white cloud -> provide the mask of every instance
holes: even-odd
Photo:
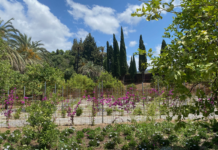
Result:
[[[142,8],[143,3],[140,5],[135,5],[127,4],[127,9],[123,12],[118,14],[118,18],[119,20],[128,24],[135,25],[139,23],[143,18],[144,17],[133,17],[132,18],[131,13],[133,13],[137,10],[135,9]]]
[[[123,27],[123,31],[124,35],[128,35],[128,33],[132,33],[137,31],[133,29],[128,29],[128,27]]]
[[[137,43],[136,41],[130,41],[129,45],[130,47],[134,47]]]
[[[92,29],[95,30],[102,32],[106,34],[116,34],[117,32],[117,30],[120,25],[119,26],[119,21],[114,15],[115,10],[111,8],[107,7],[97,6],[99,5],[94,5],[92,9],[89,9],[88,6],[83,5],[75,2],[71,0],[66,0],[68,5],[71,7],[71,8],[72,9],[67,11],[73,16],[75,20],[82,19],[84,20],[84,23]]]
[[[127,50],[127,48],[129,47],[125,46]]]
[[[161,44],[160,44],[155,47],[155,51],[153,56],[158,56],[160,53],[161,48]]]
[[[147,43],[144,43],[144,45],[147,45]]]
[[[79,29],[77,33],[74,34],[74,36],[78,39],[82,38],[82,41],[84,41],[86,37],[89,33],[83,29]]]
[[[41,40],[41,43],[43,43],[45,48],[49,51],[53,51],[57,49],[62,49],[64,50],[69,49],[72,45],[72,43],[67,41],[67,37],[70,37],[74,34],[72,34],[67,26],[61,23],[59,19],[51,13],[49,7],[42,4],[36,0],[23,0],[27,9],[26,13],[24,10],[24,5],[21,3],[16,1],[10,2],[6,0],[0,0],[1,7],[0,11],[1,17],[4,21],[8,21],[9,19],[13,18],[16,20],[12,21],[14,27],[24,34],[24,33],[28,35],[28,37],[32,37],[32,41],[37,41]]]

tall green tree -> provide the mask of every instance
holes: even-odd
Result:
[[[107,46],[107,61],[106,59],[107,69],[106,69],[109,73],[109,66],[108,68],[109,64],[109,44],[108,40],[106,44]]]
[[[114,77],[119,78],[120,76],[120,61],[119,60],[120,58],[119,55],[120,57],[119,52],[119,48],[118,43],[116,39],[115,34],[113,34],[113,45],[114,53],[113,57],[114,55],[113,66],[114,70],[113,75]]]
[[[108,58],[109,56],[108,62],[109,60],[108,64],[109,72],[111,72],[113,75],[114,69],[113,65],[114,63],[114,56],[113,58],[114,54],[114,51],[112,45],[110,45],[109,48],[109,53]]]
[[[98,51],[96,43],[94,37],[93,38],[90,32],[85,39],[83,43],[84,47],[84,52],[83,50],[82,57],[84,58],[88,61],[92,61],[94,64],[96,60],[95,56],[99,54],[101,52],[99,51]]]
[[[167,46],[167,45],[164,39],[163,39],[161,47],[161,54],[162,54],[164,50]]]
[[[122,26],[121,28],[121,34],[120,49],[120,60],[119,58],[120,62],[120,75],[121,75],[123,79],[123,84],[125,79],[125,74],[126,74],[128,70],[126,69],[128,69],[127,65],[126,50],[124,39],[124,36]]]
[[[154,20],[162,19],[161,12],[157,14],[157,9],[159,9],[160,5],[164,8],[161,10],[174,13],[176,16],[173,21],[168,28],[165,28],[164,36],[163,37],[167,38],[171,38],[172,36],[170,32],[174,31],[174,39],[170,42],[172,43],[167,45],[167,52],[166,52],[160,56],[165,56],[161,59],[157,57],[153,58],[151,53],[152,49],[149,50],[149,57],[151,57],[152,63],[159,75],[165,75],[165,82],[173,82],[176,86],[174,87],[173,98],[178,97],[181,103],[179,110],[173,115],[179,115],[183,117],[179,117],[177,125],[178,128],[186,124],[181,120],[185,119],[184,116],[189,114],[191,109],[195,110],[198,106],[190,106],[188,110],[184,107],[183,103],[188,97],[191,98],[192,94],[191,93],[195,86],[202,83],[202,81],[210,81],[211,85],[212,94],[210,98],[214,98],[214,102],[218,102],[218,86],[217,88],[218,80],[218,67],[217,62],[218,48],[217,44],[218,40],[217,20],[218,16],[218,1],[186,0],[182,0],[181,4],[182,10],[178,12],[174,11],[173,0],[170,1],[170,3],[160,3],[162,1],[152,0],[148,3],[144,3],[148,6],[146,8],[142,7],[142,13],[137,14],[136,12],[131,15],[140,17],[145,16],[147,21]],[[212,114],[216,113],[211,105],[207,105],[205,109],[198,109],[197,114],[202,113],[205,118]],[[195,81],[191,88],[189,89],[184,86],[185,81]],[[203,93],[205,92],[201,90],[197,95],[203,98],[207,98]],[[184,73],[184,70],[188,68],[190,72]],[[185,50],[189,50],[188,54]]]
[[[141,72],[142,76],[142,82],[144,82],[144,73],[147,68],[147,60],[145,47],[142,37],[142,35],[140,35],[139,44],[139,49],[142,50],[143,54],[141,55],[139,55],[139,71]],[[143,65],[144,64],[146,65]]]
[[[135,56],[133,54],[133,69],[134,75],[137,74],[136,62],[135,61]]]
[[[134,66],[133,60],[131,55],[130,65],[129,70],[129,72],[130,76],[132,81],[133,81],[134,75],[134,68],[133,64]]]

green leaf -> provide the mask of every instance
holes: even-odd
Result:
[[[174,76],[177,81],[177,75],[175,74]]]

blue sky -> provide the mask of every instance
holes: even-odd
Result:
[[[160,53],[161,43],[164,38],[161,37],[164,35],[164,28],[166,28],[172,23],[174,14],[165,12],[162,12],[163,20],[146,22],[145,17],[131,17],[131,13],[135,12],[137,8],[141,8],[144,2],[137,0],[0,0],[0,18],[5,21],[9,20],[11,18],[15,18],[12,22],[15,28],[31,37],[33,41],[37,41],[41,40],[45,48],[49,51],[56,51],[56,49],[70,50],[72,46],[74,37],[78,39],[82,38],[84,40],[89,32],[95,39],[97,46],[106,46],[107,40],[112,46],[113,36],[114,33],[118,42],[120,42],[121,26],[123,27],[124,33],[124,38],[126,47],[128,64],[133,53],[136,52],[139,45],[139,38],[141,34],[147,51],[152,48],[156,57]],[[178,5],[180,4],[180,0],[176,0],[173,4]],[[166,43],[169,44],[172,39],[165,39]],[[136,63],[138,69],[138,58],[136,55]],[[171,0],[162,0],[162,2],[168,2]],[[176,8],[177,12],[182,9]]]

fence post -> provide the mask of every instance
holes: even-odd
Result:
[[[62,87],[62,99],[63,97],[63,85]],[[62,113],[63,111],[63,99],[62,101]]]

